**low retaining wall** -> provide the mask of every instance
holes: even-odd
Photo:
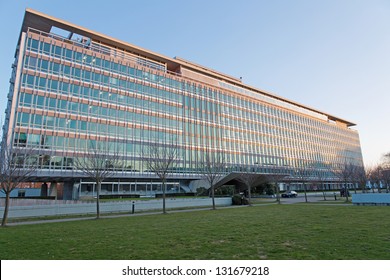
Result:
[[[90,214],[96,213],[96,202],[83,202],[85,203],[71,204],[62,204],[41,205],[19,206],[10,207],[8,218],[35,217],[65,215]],[[135,212],[154,210],[162,210],[162,199],[155,200],[145,200],[147,201],[139,200],[131,201],[131,200],[120,202],[100,202],[100,213],[112,213],[123,212],[132,213],[133,201],[134,203],[134,208]],[[211,198],[177,199],[171,198],[173,199],[166,199],[166,209],[213,206]],[[215,202],[217,206],[228,206],[232,205],[232,197],[227,197],[225,198],[215,198]],[[0,207],[0,217],[2,217],[4,211],[4,207]]]
[[[361,194],[353,194],[352,196],[352,200],[353,204],[358,205],[385,205],[390,206],[390,193],[363,193]]]

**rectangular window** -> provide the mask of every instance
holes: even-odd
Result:
[[[42,116],[40,115],[35,115],[34,122],[34,124],[37,126],[35,127],[40,127],[42,123]]]
[[[51,83],[51,87],[50,87],[52,91],[56,92],[58,89],[58,81],[54,80],[52,80]]]
[[[40,77],[39,80],[39,85],[38,83],[39,87],[39,88],[43,89],[47,87],[46,86],[47,79],[45,78]]]
[[[31,41],[31,48],[33,51],[37,51],[38,50],[39,42],[37,40],[33,39]]]
[[[60,58],[62,53],[62,48],[58,46],[56,46],[54,47],[55,51],[54,50],[55,57],[56,57]]]
[[[33,134],[29,134],[28,136],[28,140],[27,141],[29,145],[33,145],[34,146],[39,145],[40,141],[40,135]]]
[[[45,123],[46,127],[50,129],[54,127],[54,117],[45,116],[47,117],[45,117],[46,125]]]
[[[30,114],[24,113],[22,113],[22,115],[21,120],[22,124],[28,124],[29,122]]]
[[[31,68],[35,69],[37,65],[37,58],[33,57],[28,57],[28,67]]]
[[[48,71],[49,64],[47,60],[42,60],[41,63],[41,71],[45,72],[49,72]]]
[[[68,49],[65,49],[65,56],[67,60],[71,60],[72,58],[72,51]]]
[[[71,73],[71,69],[70,66],[64,65],[63,66],[63,72],[65,76],[70,77]]]
[[[43,44],[43,52],[46,54],[50,54],[50,44],[48,43],[43,42],[43,43],[41,41],[41,45]]]

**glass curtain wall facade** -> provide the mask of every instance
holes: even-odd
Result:
[[[104,144],[106,153],[120,152],[123,164],[116,166],[115,185],[108,188],[107,192],[120,192],[127,189],[137,193],[136,182],[140,181],[146,190],[158,191],[159,186],[142,161],[141,151],[150,144],[173,145],[177,147],[178,160],[170,179],[175,189],[201,177],[199,170],[205,152],[222,154],[225,158],[227,174],[255,166],[258,172],[291,174],[292,178],[297,169],[308,166],[312,172],[308,175],[312,180],[320,173],[330,182],[335,180],[331,170],[348,162],[358,166],[363,166],[358,132],[350,128],[353,124],[349,122],[250,87],[231,77],[203,68],[180,59],[169,59],[140,51],[132,46],[118,47],[116,41],[99,41],[94,38],[92,31],[75,30],[75,26],[50,18],[51,26],[60,26],[65,36],[54,33],[55,28],[40,30],[39,23],[27,25],[26,17],[45,18],[42,14],[27,9],[14,63],[4,130],[5,142],[19,152],[32,149],[35,154],[35,163],[38,167],[37,180],[54,178],[80,181],[80,173],[74,167],[75,157],[82,156],[93,147]],[[94,190],[90,184],[85,184],[83,191]],[[144,185],[147,180],[150,187]]]

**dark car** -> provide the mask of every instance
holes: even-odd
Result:
[[[297,192],[293,191],[289,191],[287,192],[282,194],[282,197],[285,198],[297,197],[298,196]]]

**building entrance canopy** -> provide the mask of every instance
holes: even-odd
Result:
[[[250,179],[248,180],[256,182],[259,184],[262,182],[270,181],[271,182],[278,182],[284,179],[290,175],[281,173],[277,174],[267,174],[263,173],[247,172],[232,172],[224,176],[216,183],[215,188],[216,188],[220,187],[229,183],[236,183],[241,181],[244,177]]]

